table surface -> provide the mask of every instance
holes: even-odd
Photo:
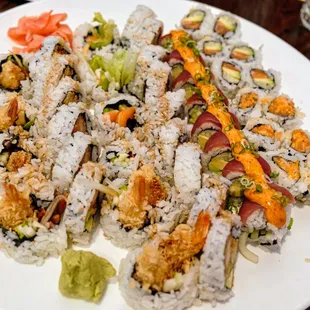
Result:
[[[245,1],[239,0],[201,0],[199,1],[231,12],[249,20],[259,25],[275,34],[293,46],[309,59],[310,59],[310,31],[309,31],[303,27],[300,18],[300,11],[302,4],[302,2],[298,0],[265,0],[261,1],[257,0],[249,0]],[[0,0],[0,12],[2,12],[27,2],[22,0]]]

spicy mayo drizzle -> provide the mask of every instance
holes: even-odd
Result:
[[[232,153],[236,160],[242,163],[244,167],[247,176],[250,180],[255,182],[256,186],[246,190],[244,193],[248,199],[263,206],[265,210],[265,216],[268,222],[277,227],[281,227],[285,225],[286,221],[286,213],[279,199],[281,195],[269,186],[265,177],[261,165],[252,152],[246,147],[250,145],[243,135],[241,131],[235,128],[232,118],[222,100],[219,99],[220,95],[216,87],[208,83],[207,74],[204,66],[200,61],[191,48],[187,47],[182,39],[187,36],[186,32],[181,31],[171,31],[171,34],[174,48],[180,53],[184,61],[184,69],[190,73],[193,78],[196,85],[199,89],[208,106],[207,111],[214,115],[221,123],[223,132],[229,140],[231,145]],[[258,185],[263,190],[257,191],[256,189]]]

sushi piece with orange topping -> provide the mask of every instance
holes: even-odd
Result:
[[[236,95],[235,99],[232,99],[230,107],[232,112],[236,115],[241,125],[245,126],[247,121],[251,118],[261,117],[263,112],[262,108],[261,99],[264,95],[264,93],[256,89],[246,87],[241,89]]]
[[[279,149],[281,143],[284,138],[284,130],[276,123],[266,119],[262,118],[250,118],[246,124],[245,128],[243,130],[244,134],[253,145],[254,148],[259,151],[268,150],[270,151]]]
[[[293,100],[288,96],[284,94],[279,95],[281,96],[275,96],[266,98],[265,104],[263,104],[263,112],[265,117],[274,121],[280,124],[284,129],[288,129],[297,128],[301,126],[304,115],[300,110],[295,104]]]
[[[295,198],[299,200],[303,200],[309,196],[308,188],[309,184],[308,176],[309,174],[309,167],[307,161],[305,157],[301,157],[296,154],[294,155],[290,154],[288,150],[280,149],[280,150],[263,153],[262,154],[267,161],[270,165],[272,171],[271,176],[274,183],[278,185],[286,188]]]

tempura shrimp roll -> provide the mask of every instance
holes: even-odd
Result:
[[[26,186],[22,192],[16,185],[8,183],[1,183],[2,198],[0,206],[0,224],[1,228],[0,235],[0,242],[1,246],[6,252],[10,256],[18,262],[27,264],[34,263],[41,264],[47,256],[52,256],[56,257],[62,253],[67,246],[67,237],[63,226],[61,222],[66,205],[66,198],[60,195],[55,197],[54,201],[41,201],[33,194],[31,194],[32,189]]]
[[[155,225],[158,221],[158,204],[163,201],[168,197],[167,184],[165,184],[155,172],[155,168],[150,165],[145,165],[133,172],[128,180],[117,180],[110,185],[116,186],[117,182],[120,188],[116,188],[118,194],[114,198],[107,196],[103,202],[101,214],[101,225],[104,232],[105,236],[109,238],[113,244],[120,247],[131,248],[135,248],[140,246],[152,236]],[[168,231],[171,227],[170,221],[174,222],[175,219],[171,219],[168,215],[167,218],[162,220],[162,224],[167,226]],[[169,212],[173,211],[172,207]]]
[[[29,78],[29,74],[28,65],[21,55],[12,54],[10,55],[0,55],[0,89],[11,92],[18,91],[22,88],[23,82]]]
[[[142,248],[129,253],[126,258],[122,260],[120,268],[119,277],[120,289],[123,297],[130,306],[136,309],[185,309],[193,305],[197,302],[198,292],[197,286],[199,267],[198,253],[202,250],[209,230],[210,221],[209,214],[201,212],[194,227],[184,224],[177,226],[173,232],[167,236],[158,236],[152,241],[148,243]]]
[[[57,37],[49,37],[44,40],[43,46],[30,61],[29,65],[30,77],[33,81],[33,99],[30,101],[31,105],[38,109],[42,106],[42,101],[52,101],[53,97],[49,97],[50,94],[58,84],[61,79],[67,77],[68,67],[70,67],[72,72],[76,60],[75,55],[71,53],[70,47],[61,39]]]
[[[90,240],[92,231],[95,224],[94,219],[98,206],[97,202],[98,190],[100,187],[104,172],[103,166],[97,163],[87,162],[82,167],[74,179],[74,181],[71,187],[67,201],[67,207],[64,216],[64,221],[67,233],[74,243],[84,244],[88,244]]]

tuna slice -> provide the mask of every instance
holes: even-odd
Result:
[[[232,160],[225,166],[222,172],[223,177],[224,177],[230,180],[243,176],[245,174],[245,170],[243,164],[240,162],[236,160]]]
[[[243,202],[241,207],[239,211],[239,215],[241,219],[241,221],[245,224],[249,216],[254,212],[258,210],[262,210],[263,208],[260,204],[253,202],[250,201],[246,199]]]
[[[191,134],[192,140],[193,142],[197,142],[198,137],[199,133],[207,129],[221,130],[222,128],[221,124],[217,118],[210,113],[208,112],[203,112],[197,119],[192,129]]]

